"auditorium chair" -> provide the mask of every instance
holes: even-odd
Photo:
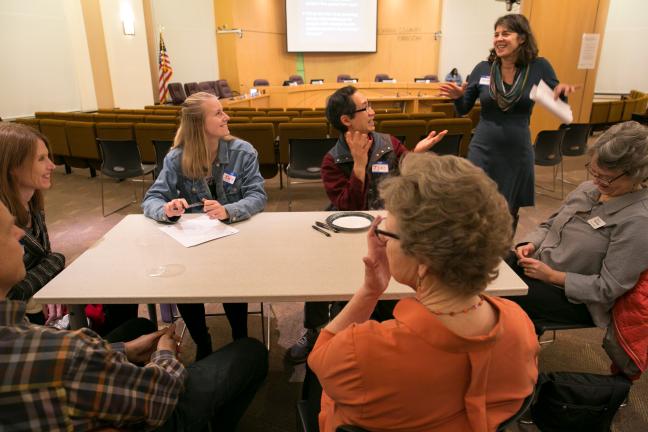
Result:
[[[47,119],[38,119],[41,133],[48,138],[50,152],[54,163],[59,164],[64,164],[66,173],[69,174],[71,170],[68,160],[71,156],[69,147],[67,143],[67,139],[65,131],[65,121],[61,120]]]
[[[288,79],[289,81],[294,82],[301,85],[302,84],[304,84],[303,76],[296,74],[292,75],[291,74],[289,78]]]
[[[446,117],[444,112],[424,112],[422,113],[410,113],[409,115],[409,119],[412,120],[424,120],[426,121],[436,119],[441,119]]]
[[[117,122],[134,123],[144,122],[145,117],[144,115],[126,114],[118,114],[115,118],[116,123]]]
[[[291,118],[286,116],[254,116],[250,118],[250,123],[271,123],[273,126],[273,136],[276,137],[278,132],[278,125],[281,123],[289,123]]]
[[[97,113],[93,115],[94,119],[94,122],[116,122],[116,114],[110,113]]]
[[[253,83],[254,88],[255,87],[262,86],[269,86],[269,81],[265,79],[255,79]]]
[[[610,110],[611,102],[607,101],[596,101],[592,103],[589,122],[592,125],[593,129],[600,129],[604,127],[607,122],[608,117]]]
[[[234,93],[227,82],[228,81],[223,79],[217,81],[217,87],[220,97],[225,98],[230,98],[234,96]]]
[[[169,123],[173,124],[176,123],[177,118],[176,116],[162,115],[146,115],[144,121],[146,123]]]
[[[169,140],[173,141],[176,133],[177,126],[176,124],[160,123],[137,123],[135,126],[135,136],[141,157],[142,161],[145,163],[155,163],[156,157],[153,140]]]
[[[434,103],[436,104],[431,104],[431,107],[432,111],[445,113],[446,118],[452,118],[456,116],[455,108],[454,103]]]
[[[197,83],[195,82],[184,83],[185,94],[186,92],[187,97],[191,95],[200,91],[200,90]]]
[[[292,123],[328,123],[328,121],[326,117],[322,116],[315,116],[311,117],[293,117],[291,120]]]
[[[215,96],[216,96],[220,95],[216,92],[216,89],[212,86],[210,82],[202,82],[198,83],[198,88],[199,88],[201,92],[205,92],[211,94]]]
[[[186,94],[181,83],[169,83],[167,87],[169,94],[171,98],[171,102],[175,105],[179,105],[183,103],[186,98]]]
[[[97,138],[108,140],[126,140],[135,139],[134,128],[134,124],[132,123],[105,122],[95,123]]]
[[[416,145],[426,134],[426,120],[385,120],[380,122],[377,131],[380,132],[395,136],[411,151]]]
[[[608,125],[614,124],[620,122],[622,117],[623,107],[624,101],[614,101],[610,102],[610,109],[608,115],[607,121]]]
[[[302,118],[307,117],[318,117],[325,116],[325,110],[321,109],[322,110],[319,109],[315,110],[305,110],[301,112],[301,116]]]
[[[33,128],[33,129],[41,131],[40,130],[40,120],[35,118],[19,118],[14,120],[15,122],[16,123],[23,124]]]
[[[96,128],[94,123],[87,122],[65,121],[65,129],[67,141],[70,151],[71,159],[74,159],[74,163],[83,168],[89,168],[91,177],[96,177],[96,169],[100,167],[101,160],[96,141]]]
[[[386,80],[390,80],[394,79],[392,78],[387,74],[380,73],[375,75],[375,82],[382,82]]]
[[[273,123],[267,122],[263,123],[237,123],[229,125],[229,129],[231,134],[248,142],[258,151],[258,160],[262,176],[266,179],[272,178],[278,173],[278,167],[275,152],[275,136]]]
[[[433,130],[437,132],[448,130],[448,134],[438,143],[433,147],[432,151],[438,154],[451,154],[463,157],[467,156],[472,130],[472,121],[468,118],[450,118],[448,119],[434,119],[427,122],[426,134],[428,134]]]

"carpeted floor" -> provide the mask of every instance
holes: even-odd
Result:
[[[65,175],[62,167],[57,167],[54,177],[54,186],[46,195],[47,224],[54,250],[64,253],[69,264],[116,224],[126,214],[141,212],[138,204],[133,204],[106,218],[102,217],[99,178],[90,179],[88,170],[74,169],[72,174]],[[247,432],[296,431],[295,404],[299,396],[304,373],[303,366],[293,366],[284,362],[285,351],[301,334],[303,303],[283,303],[272,305],[270,340],[271,344],[269,376],[243,420],[239,430]],[[556,341],[542,349],[539,366],[544,370],[568,370],[607,373],[609,362],[601,346],[602,330],[588,329],[560,332]],[[628,406],[620,410],[615,421],[613,431],[648,431],[648,388],[645,378],[634,384]],[[320,183],[290,187],[293,198],[293,211],[312,211],[324,209],[328,202]],[[527,233],[559,207],[561,200],[538,195],[536,208],[522,209],[517,237]],[[134,188],[141,197],[141,184],[106,181],[107,208],[115,208],[131,199]],[[265,182],[270,201],[265,211],[288,211],[288,198],[286,189],[280,189],[278,176]],[[208,322],[216,348],[230,342],[229,327],[224,317],[209,317]],[[585,180],[584,157],[568,158],[565,163],[565,178],[575,183]],[[194,346],[189,336],[184,336],[181,358],[187,362],[194,358]],[[539,185],[551,187],[552,169],[539,167],[536,171]],[[259,315],[250,315],[250,335],[261,338]],[[519,426],[517,430],[528,431],[537,430],[534,426]],[[218,311],[221,305],[208,305],[208,311]],[[566,193],[574,188],[569,185],[565,185]],[[141,307],[141,315],[146,315],[145,308]],[[355,265],[361,265],[361,256]],[[251,310],[258,306],[252,305]]]

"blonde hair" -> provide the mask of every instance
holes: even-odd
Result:
[[[498,191],[496,184],[481,170],[465,159],[454,156],[438,156],[429,153],[423,154],[408,153],[402,160],[400,166],[400,175],[388,178],[380,184],[380,192],[386,207],[396,220],[400,229],[400,244],[403,252],[428,266],[428,271],[449,288],[461,295],[474,295],[484,290],[488,284],[497,277],[499,263],[508,252],[512,244],[512,220],[505,199]]]
[[[32,162],[37,152],[38,141],[42,140],[49,149],[47,138],[36,130],[23,124],[0,122],[0,199],[15,218],[18,226],[24,228],[29,225],[29,211],[36,213],[43,211],[44,207],[43,193],[37,189],[28,203],[29,208],[25,208],[22,202],[17,180],[13,172],[24,164]]]
[[[175,136],[173,147],[178,147],[183,148],[183,154],[181,164],[182,173],[187,177],[194,179],[202,178],[208,175],[211,165],[211,161],[204,129],[204,115],[203,102],[217,97],[211,94],[204,92],[197,92],[188,97],[182,105],[181,114],[181,122]]]

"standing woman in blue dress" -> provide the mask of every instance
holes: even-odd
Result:
[[[499,191],[506,197],[516,227],[519,207],[534,206],[534,154],[531,142],[529,123],[534,102],[529,98],[530,88],[541,80],[554,90],[554,96],[563,98],[576,89],[573,85],[559,83],[551,64],[545,59],[538,56],[538,49],[528,21],[524,15],[511,14],[500,17],[495,23],[493,45],[488,60],[480,62],[469,75],[469,81],[461,86],[451,83],[443,84],[440,89],[441,94],[454,100],[455,108],[459,115],[467,115],[479,97],[481,104],[481,118],[469,147],[468,159],[481,168],[498,184]]]

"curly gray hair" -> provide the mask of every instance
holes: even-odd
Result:
[[[429,153],[419,154],[409,153],[401,160],[400,175],[385,179],[379,186],[386,208],[397,221],[400,228],[401,248],[405,254],[415,257],[419,262],[428,266],[429,272],[437,277],[447,286],[462,295],[472,295],[483,291],[489,283],[497,277],[499,263],[508,252],[512,244],[512,221],[505,198],[498,192],[497,185],[480,169],[465,159],[453,156],[437,156]]]
[[[597,139],[597,140],[588,150],[589,157],[596,157],[598,165],[604,168],[614,170],[621,170],[627,173],[629,177],[636,181],[643,182],[648,178],[648,127],[642,125],[634,121],[628,121],[611,127]]]

